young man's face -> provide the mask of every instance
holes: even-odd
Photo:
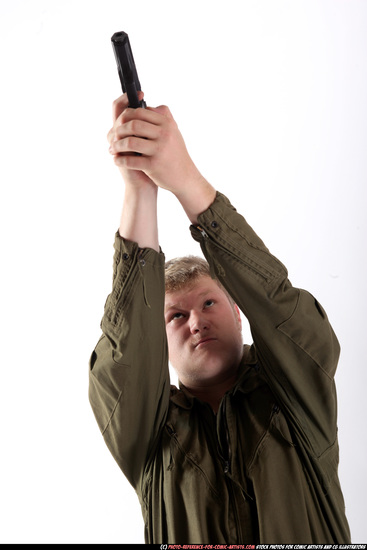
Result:
[[[221,381],[236,373],[243,351],[240,314],[237,308],[231,304],[226,294],[215,281],[208,276],[201,276],[191,285],[180,290],[166,293],[165,304],[165,317],[169,351],[169,357],[172,365],[175,369],[181,382],[188,386],[203,386]]]

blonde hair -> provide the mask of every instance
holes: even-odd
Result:
[[[190,285],[200,277],[205,276],[211,277],[210,269],[208,262],[200,257],[189,255],[189,256],[174,258],[165,263],[165,288],[166,292],[171,292],[183,289],[182,288]]]

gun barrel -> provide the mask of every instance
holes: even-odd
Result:
[[[137,91],[141,90],[140,82],[138,76],[129,40],[128,34],[122,31],[114,33],[111,39],[116,61],[119,76],[123,92],[127,92],[130,107],[135,108],[145,106],[144,102],[138,100]]]

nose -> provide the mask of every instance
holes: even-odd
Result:
[[[192,311],[190,314],[190,331],[192,334],[196,334],[203,331],[208,330],[209,330],[210,326],[209,322],[208,321],[202,313],[197,311]]]

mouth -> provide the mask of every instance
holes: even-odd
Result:
[[[218,340],[216,338],[208,337],[207,338],[203,338],[201,339],[194,345],[195,349],[203,347],[211,342]]]

